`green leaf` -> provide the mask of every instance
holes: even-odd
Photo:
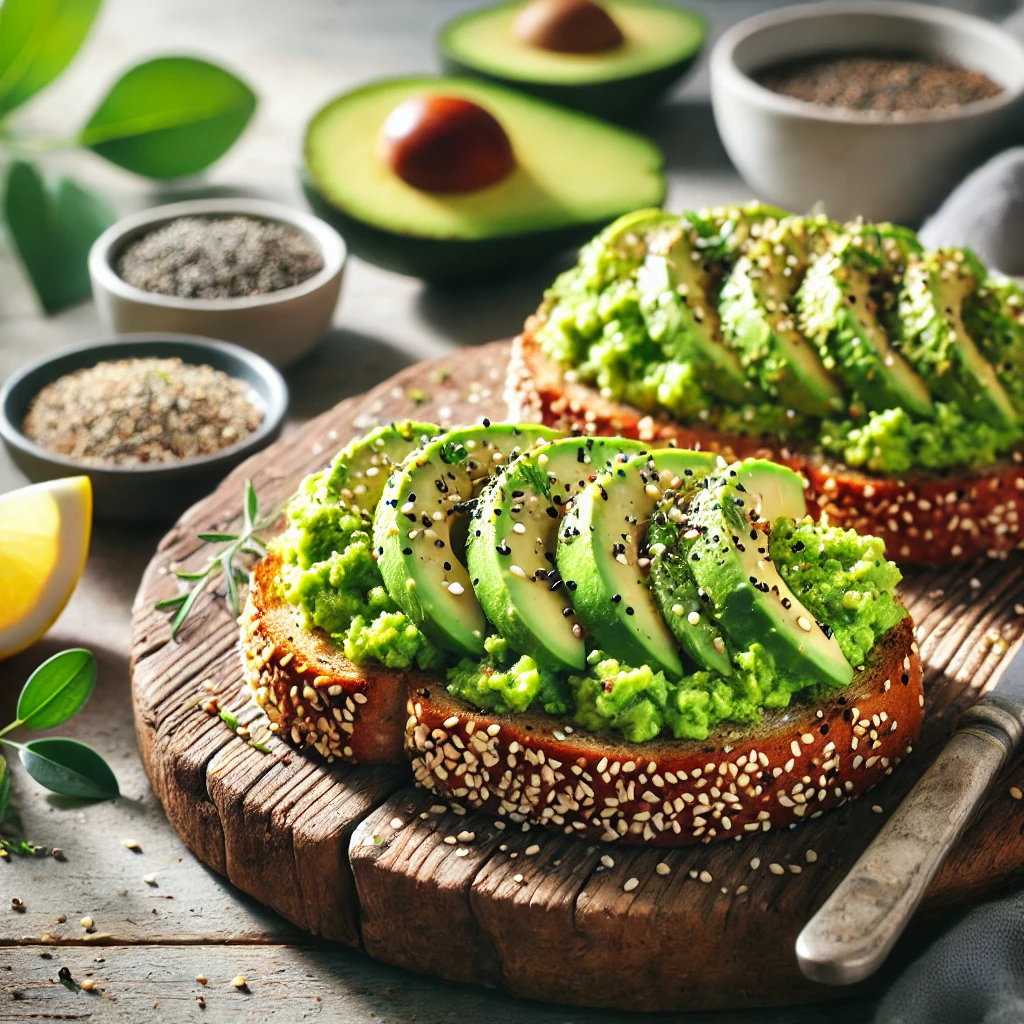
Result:
[[[10,780],[10,774],[6,759],[0,754],[0,824],[2,824],[6,816],[9,807],[11,783]]]
[[[252,532],[258,516],[258,498],[254,488],[250,480],[246,480],[244,487],[244,498],[245,502],[244,517],[245,522],[243,532],[246,536]]]
[[[40,665],[29,678],[20,695],[17,708],[17,718],[24,727],[40,730],[52,728],[68,720],[83,707],[93,692],[96,675],[96,662],[91,652],[84,649],[72,649],[58,653]]]
[[[60,179],[54,187],[47,185],[34,165],[25,161],[13,161],[8,171],[4,199],[4,214],[11,237],[44,310],[51,313],[87,298],[91,293],[86,258],[93,242],[116,218],[104,201],[67,178]]]
[[[134,67],[116,82],[81,132],[78,141],[110,161],[133,172],[155,179],[175,178],[201,171],[222,156],[240,136],[256,107],[256,97],[252,90],[229,72],[205,61],[182,57],[157,58]]]
[[[198,539],[209,543],[232,542],[238,540],[238,535],[223,533],[208,532],[210,533],[201,533],[197,534]]]
[[[91,27],[101,0],[5,0],[0,10],[0,118],[22,104],[58,77],[73,59]]]
[[[181,594],[160,600],[155,603],[154,608],[158,610],[164,610],[179,607],[187,598],[188,594]]]
[[[237,618],[241,611],[238,594],[237,583],[233,570],[232,560],[234,553],[231,548],[227,548],[221,557],[221,568],[226,582],[226,596],[233,615]]]
[[[96,751],[84,744],[70,738],[42,738],[25,743],[19,750],[21,760],[29,774],[41,785],[57,794],[92,799],[111,799],[120,795],[117,780],[107,763]]]
[[[211,577],[207,574],[193,587],[173,618],[171,623],[172,639],[176,639],[178,632],[198,598],[210,582]]]

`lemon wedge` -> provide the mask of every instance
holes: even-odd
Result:
[[[74,591],[84,569],[89,547],[92,517],[92,492],[89,477],[81,476],[45,482],[0,495],[0,661],[26,648],[43,636],[58,617]]]

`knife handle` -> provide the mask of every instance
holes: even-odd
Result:
[[[992,784],[1022,746],[1024,735],[1024,712],[1016,704],[996,696],[984,696],[963,714],[951,739],[877,835],[848,874],[799,935],[795,948],[801,971],[808,979],[834,985],[852,984],[869,976],[882,964]]]

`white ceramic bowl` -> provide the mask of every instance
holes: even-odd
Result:
[[[829,216],[915,223],[940,203],[949,190],[1003,140],[1020,134],[1024,125],[1024,46],[995,23],[944,8],[885,0],[839,0],[784,8],[746,20],[722,35],[710,57],[712,103],[716,124],[728,154],[758,198],[801,213],[820,202]],[[1002,94],[960,107],[920,113],[898,118],[819,105],[780,95],[758,84],[754,76],[780,62],[838,52],[847,53],[893,52],[939,58],[985,73],[1004,88]]]
[[[89,269],[93,292],[102,321],[110,331],[120,334],[152,332],[188,334],[230,341],[254,351],[278,367],[288,366],[306,354],[328,333],[339,295],[347,251],[343,239],[333,228],[315,216],[279,204],[255,199],[218,198],[182,202],[148,209],[121,219],[98,238],[90,250]],[[128,284],[116,273],[116,262],[128,244],[161,225],[184,216],[230,216],[239,215],[286,224],[313,238],[323,254],[324,266],[317,274],[297,286],[259,295],[225,299],[188,299],[145,291]]]

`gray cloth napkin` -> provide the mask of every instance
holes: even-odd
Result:
[[[950,195],[935,214],[925,223],[919,233],[920,240],[927,248],[937,248],[943,245],[965,246],[973,249],[985,263],[1007,275],[1024,275],[1024,146],[1004,151],[970,174]]]

